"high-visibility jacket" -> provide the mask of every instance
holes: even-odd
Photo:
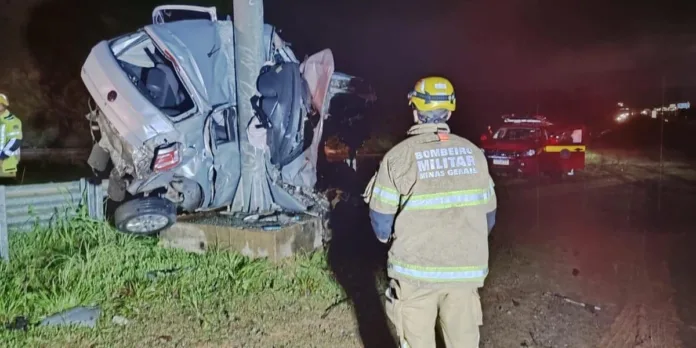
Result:
[[[408,133],[409,137],[389,151],[384,157],[377,173],[366,190],[365,195],[369,203],[372,222],[379,239],[384,242],[393,237],[393,242],[389,252],[388,275],[393,279],[430,283],[466,283],[481,287],[488,272],[488,227],[487,214],[496,210],[496,199],[493,181],[489,174],[486,159],[481,149],[466,139],[452,134],[446,124],[420,124],[412,127]],[[392,227],[389,221],[393,221],[393,235],[389,235]],[[390,230],[385,230],[384,225],[388,225]]]
[[[6,110],[0,114],[0,177],[16,177],[17,169],[20,157],[20,149],[23,136],[22,131],[22,124],[18,117]]]

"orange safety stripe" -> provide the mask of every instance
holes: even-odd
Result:
[[[546,152],[555,153],[559,153],[563,150],[567,150],[571,152],[585,152],[586,150],[586,146],[584,145],[548,145],[544,147],[544,151]]]

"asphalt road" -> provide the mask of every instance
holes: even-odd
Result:
[[[695,264],[696,228],[696,172],[689,163],[672,160],[663,164],[661,174],[659,163],[636,152],[604,151],[582,176],[562,182],[532,181],[504,182],[498,185],[499,211],[491,262],[492,279],[488,282],[483,299],[489,321],[483,328],[485,347],[525,346],[530,347],[696,347],[696,272],[689,269]],[[517,310],[521,315],[498,315],[491,307],[501,306],[494,298],[537,292],[534,296],[527,296],[529,311]],[[570,316],[561,305],[550,306],[541,293],[565,296],[577,302],[593,304],[601,309],[588,318],[583,308]],[[525,259],[524,265],[516,265],[507,258],[498,256],[504,251],[514,253],[518,259]],[[500,290],[512,283],[509,278],[515,276],[517,289]],[[542,307],[548,309],[541,319],[539,314]],[[565,306],[575,306],[565,301]]]

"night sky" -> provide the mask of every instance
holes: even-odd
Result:
[[[659,1],[543,0],[450,1],[446,0],[418,1],[365,1],[293,1],[293,7],[287,6],[288,1],[266,1],[266,21],[283,28],[286,40],[293,42],[298,51],[307,52],[329,47],[333,49],[338,69],[366,77],[376,86],[380,99],[377,117],[408,118],[405,96],[414,81],[423,75],[442,74],[450,78],[457,89],[460,106],[457,119],[475,120],[494,117],[507,112],[534,112],[538,105],[541,112],[552,118],[572,118],[594,122],[598,119],[607,119],[616,102],[621,100],[639,107],[649,107],[662,101],[661,81],[665,77],[667,103],[690,97],[696,86],[696,35],[696,1]],[[455,123],[468,128],[469,120]]]
[[[417,79],[430,73],[443,75],[453,80],[458,96],[458,109],[451,123],[457,131],[468,136],[479,134],[489,119],[508,113],[540,112],[553,119],[566,119],[594,123],[610,120],[618,100],[636,107],[656,107],[662,100],[661,82],[664,76],[666,103],[680,102],[696,95],[696,73],[693,68],[696,56],[696,1],[506,0],[400,0],[265,0],[265,21],[280,28],[284,39],[292,43],[298,58],[331,47],[339,71],[361,76],[372,83],[378,93],[379,101],[372,115],[377,132],[402,134],[411,122],[405,96]],[[43,3],[30,17],[24,35],[30,43],[33,59],[43,60],[46,77],[59,71],[78,78],[80,66],[92,45],[125,22],[134,28],[149,23],[151,10],[157,0],[105,0],[101,2],[81,0],[30,0]],[[233,1],[191,1],[183,3],[206,5],[216,4],[220,12],[229,13]],[[23,0],[5,0],[10,8],[20,6]],[[4,12],[5,25],[15,17]]]

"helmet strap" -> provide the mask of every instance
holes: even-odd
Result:
[[[420,123],[427,124],[431,124],[444,123],[448,120],[449,112],[445,112],[440,114],[434,115],[429,115],[427,116],[416,110],[418,121],[419,119]]]

